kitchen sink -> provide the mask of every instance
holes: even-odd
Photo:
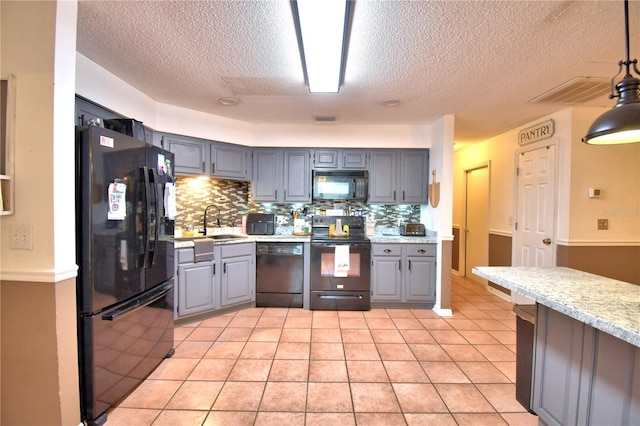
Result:
[[[246,235],[236,234],[218,234],[216,235],[208,235],[206,238],[217,240],[226,239],[247,238],[247,236]]]
[[[247,235],[237,234],[219,234],[215,235],[210,235],[206,236],[202,235],[196,235],[188,237],[175,237],[175,241],[189,241],[207,239],[219,240],[230,239],[238,239],[247,238]]]

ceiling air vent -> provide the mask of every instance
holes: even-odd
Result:
[[[318,122],[335,122],[336,120],[336,116],[315,116],[315,121]]]
[[[584,103],[609,94],[611,90],[611,79],[596,77],[576,77],[536,97],[529,101],[531,103],[542,102],[555,103],[578,104]]]

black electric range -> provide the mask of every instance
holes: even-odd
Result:
[[[370,275],[371,243],[365,235],[364,217],[358,216],[314,216],[312,223],[313,235],[311,241],[310,305],[310,309],[335,310],[370,310]],[[344,235],[331,234],[332,225],[349,226],[349,232]]]

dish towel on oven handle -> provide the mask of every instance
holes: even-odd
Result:
[[[334,264],[334,277],[347,277],[350,267],[349,263],[350,259],[349,245],[346,244],[342,245],[335,245]]]

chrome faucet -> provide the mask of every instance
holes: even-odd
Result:
[[[207,213],[209,209],[209,208],[214,207],[218,210],[218,214],[216,218],[216,227],[220,227],[221,226],[220,219],[220,210],[218,206],[214,205],[209,205],[205,208],[204,213],[204,222],[203,231],[200,231],[205,235],[203,236],[207,236],[207,227],[208,223],[207,218]]]

